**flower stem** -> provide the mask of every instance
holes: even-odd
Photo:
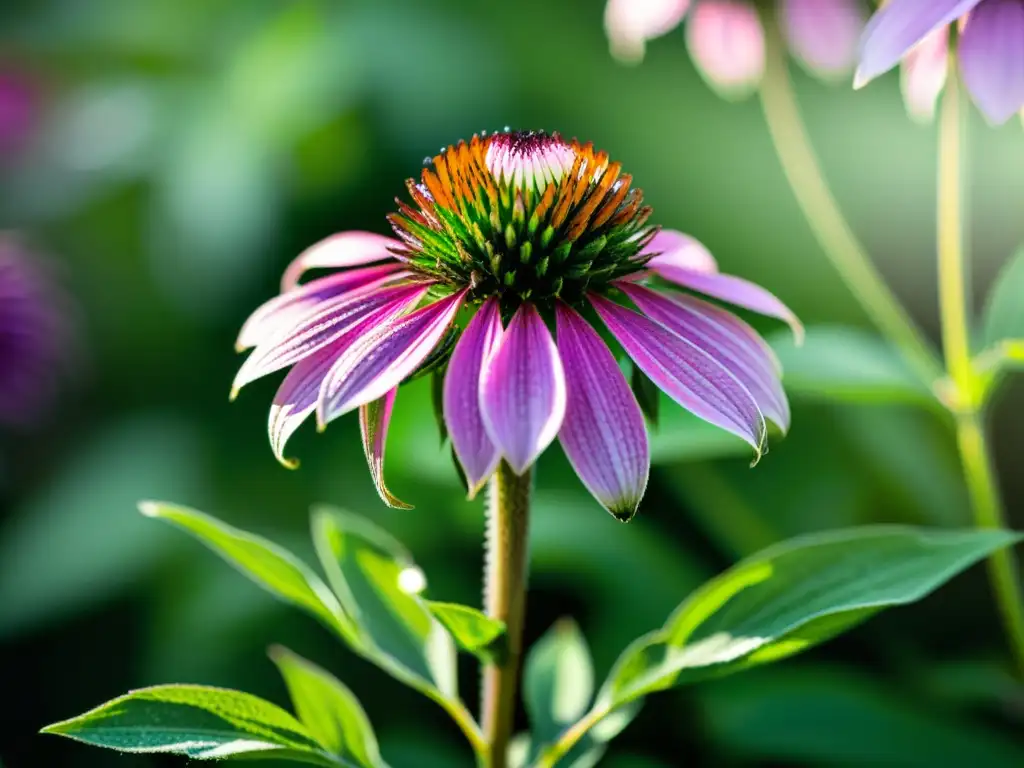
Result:
[[[491,662],[484,669],[482,700],[482,727],[487,746],[487,754],[483,764],[488,768],[506,768],[508,746],[512,733],[517,700],[517,688],[525,610],[528,563],[527,540],[531,487],[531,472],[518,476],[506,462],[502,461],[490,482],[488,504],[487,533],[487,552],[484,601],[487,615],[506,624],[507,652],[499,663]]]
[[[939,292],[943,345],[948,374],[957,395],[955,399],[957,442],[976,526],[980,528],[1005,528],[1005,520],[994,471],[981,421],[983,405],[971,360],[967,297],[968,275],[963,238],[963,175],[964,119],[961,113],[961,94],[955,62],[951,55],[950,72],[945,88],[939,124],[938,190],[937,215]],[[1024,677],[1024,612],[1017,561],[1011,548],[998,550],[988,560],[989,576],[1019,676]]]
[[[821,247],[855,298],[880,331],[898,348],[915,371],[931,386],[942,374],[941,365],[934,351],[880,275],[844,217],[824,177],[800,114],[789,75],[783,42],[775,20],[766,14],[765,21],[768,32],[766,46],[766,69],[759,94],[766,122],[775,150],[796,200]]]

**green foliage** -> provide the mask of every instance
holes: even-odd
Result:
[[[899,352],[878,336],[855,328],[823,326],[807,327],[805,342],[798,348],[788,332],[773,335],[769,339],[783,366],[785,388],[792,394],[851,402],[900,402],[930,404],[935,400],[928,386],[909,367]]]
[[[985,348],[992,348],[1007,340],[1024,340],[1024,263],[1024,246],[1009,259],[1000,272],[990,292],[983,315],[982,341]]]
[[[477,609],[457,604],[432,601],[427,601],[426,605],[431,612],[446,628],[461,649],[473,654],[485,662],[493,661],[502,658],[506,652],[505,637],[506,628],[503,622],[488,617]]]
[[[308,730],[287,712],[270,703],[249,694],[223,689],[192,685],[167,685],[138,690],[108,702],[78,717],[49,726],[42,732],[64,736],[90,744],[126,752],[159,752],[185,755],[194,759],[265,758],[283,759],[320,766],[353,766],[327,753]]]
[[[278,667],[286,683],[296,712],[301,722],[320,744],[332,754],[362,768],[379,768],[383,765],[373,729],[362,707],[352,692],[331,674],[285,648],[279,646],[271,649],[271,658]]]
[[[577,625],[570,619],[561,619],[531,649],[525,661],[523,677],[523,694],[531,725],[531,735],[536,743],[546,743],[579,718],[586,710],[592,699],[594,688],[594,671],[588,646]]]

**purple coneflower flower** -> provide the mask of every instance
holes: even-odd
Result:
[[[11,236],[0,233],[0,425],[24,427],[41,418],[54,397],[59,379],[68,367],[69,330],[65,300],[53,283],[44,265],[40,263]]]
[[[665,34],[680,24],[688,12],[686,38],[690,52],[699,71],[712,86],[728,95],[741,95],[757,87],[765,70],[765,45],[764,30],[754,2],[746,0],[607,0],[605,25],[613,53],[620,59],[634,62],[642,58],[646,41]],[[833,79],[849,73],[855,64],[856,46],[865,18],[861,0],[778,0],[778,11],[783,32],[792,53],[809,71],[825,79]]]
[[[945,82],[949,41],[950,25],[958,21],[961,29],[957,47],[961,76],[975,103],[990,122],[999,125],[1024,108],[1024,0],[889,0],[871,19],[863,34],[855,84],[858,88],[903,61],[903,83],[905,99],[912,115],[925,118],[933,115],[935,101]]]
[[[656,279],[787,321],[799,331],[798,321],[780,301],[757,285],[718,272],[713,258],[698,242],[677,232],[659,232],[647,223],[651,210],[618,164],[592,147],[541,132],[509,132],[478,136],[448,147],[425,165],[420,181],[407,181],[411,201],[389,217],[398,240],[359,231],[329,237],[300,255],[285,272],[282,294],[258,308],[240,331],[239,348],[255,348],[236,376],[235,389],[276,370],[291,368],[275,396],[268,423],[275,456],[285,463],[285,443],[299,425],[313,413],[320,426],[359,408],[366,451],[378,490],[388,504],[401,505],[384,487],[382,469],[387,423],[399,384],[421,372],[445,370],[441,411],[472,496],[503,461],[523,474],[556,437],[591,494],[621,520],[632,516],[644,492],[650,465],[644,415],[615,357],[593,325],[600,320],[639,370],[685,409],[745,439],[759,456],[766,442],[766,418],[786,430],[790,414],[774,356],[754,330],[730,312],[697,296],[647,284]],[[300,285],[305,270],[327,267],[339,271]]]

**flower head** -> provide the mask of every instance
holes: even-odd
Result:
[[[889,0],[870,20],[862,37],[855,85],[859,87],[903,61],[903,89],[908,108],[915,117],[927,119],[934,114],[935,101],[945,82],[951,24],[958,22],[960,29],[957,51],[961,76],[975,103],[990,122],[999,125],[1024,108],[1024,0]]]
[[[655,230],[648,222],[651,211],[620,165],[592,146],[545,133],[507,131],[456,143],[427,161],[419,179],[407,182],[409,197],[390,218],[397,240],[359,231],[332,236],[301,254],[285,272],[283,293],[256,310],[240,331],[239,348],[255,347],[235,378],[235,390],[270,372],[290,368],[271,407],[269,429],[273,451],[283,463],[285,443],[299,425],[314,413],[321,426],[358,408],[366,453],[379,493],[389,505],[404,506],[383,483],[383,459],[388,420],[400,383],[429,370],[444,377],[440,409],[472,496],[503,461],[522,474],[557,437],[583,483],[606,508],[624,520],[633,515],[645,490],[650,460],[643,413],[615,357],[593,325],[599,319],[640,371],[683,407],[746,440],[758,455],[765,449],[766,418],[786,430],[790,417],[775,358],[761,338],[737,316],[701,298],[648,284],[657,279],[799,325],[792,313],[766,290],[739,278],[720,274],[708,250],[684,234]],[[302,273],[311,268],[335,268],[335,273],[300,284]]]
[[[68,366],[69,328],[65,302],[42,264],[13,237],[0,233],[0,425],[27,426],[41,417],[54,397],[59,379]]]
[[[681,23],[686,15],[686,40],[693,60],[701,74],[712,87],[728,96],[745,95],[758,86],[765,71],[765,35],[756,4],[751,0],[652,0],[607,0],[605,25],[613,54],[625,61],[638,61],[642,58],[646,41],[665,34]],[[778,0],[777,9],[783,34],[792,53],[809,71],[826,80],[848,74],[854,67],[857,40],[865,19],[861,0]]]

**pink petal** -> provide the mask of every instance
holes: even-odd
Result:
[[[399,271],[402,264],[394,263],[345,271],[315,280],[273,298],[266,302],[251,314],[240,331],[236,344],[237,352],[257,345],[273,334],[290,325],[325,301],[357,289],[381,285],[408,275]]]
[[[483,367],[499,344],[503,333],[498,299],[490,298],[481,307],[469,323],[455,347],[449,362],[443,390],[443,413],[456,455],[465,473],[471,499],[495,469],[500,458],[499,452],[487,433],[480,407],[480,384]]]
[[[1019,0],[984,0],[970,14],[959,41],[958,52],[963,80],[977,106],[992,124],[1002,124],[1024,107],[1024,4]]]
[[[861,0],[782,0],[781,11],[781,25],[791,50],[797,59],[812,72],[822,77],[833,77],[851,72],[856,61],[859,38],[866,21]]]
[[[948,70],[949,28],[944,26],[929,34],[906,55],[901,67],[901,86],[907,110],[911,117],[920,122],[930,122],[934,117],[937,100],[945,84]]]
[[[382,397],[415,371],[441,341],[455,317],[467,292],[462,291],[434,302],[400,319],[390,319],[373,329],[369,329],[344,350],[322,384],[316,418],[321,428],[334,419],[360,406]]]
[[[289,372],[278,389],[271,406],[268,423],[268,431],[273,452],[278,461],[292,469],[298,467],[299,461],[283,456],[287,442],[297,429],[315,409],[321,384],[337,357],[339,351],[332,345],[297,363]]]
[[[754,330],[727,311],[692,297],[676,294],[663,294],[641,286],[624,283],[618,285],[639,308],[646,315],[717,359],[750,392],[761,411],[784,431],[789,430],[790,412],[787,399],[781,384],[776,359]]]
[[[732,374],[713,357],[683,338],[643,315],[592,293],[589,300],[608,328],[636,364],[659,388],[696,416],[739,436],[755,448],[759,459],[767,436],[764,419],[752,395]]]
[[[393,495],[387,487],[384,478],[384,458],[388,428],[394,401],[398,391],[396,387],[377,400],[361,406],[359,410],[362,441],[367,461],[375,486],[381,498],[389,507],[399,509],[412,509],[413,507]]]
[[[758,85],[763,75],[765,63],[765,50],[764,31],[755,9],[752,5],[741,0],[701,0],[692,12],[686,28],[689,51],[701,74],[710,85],[728,96],[744,95]]]
[[[514,471],[522,475],[557,435],[565,414],[566,394],[564,373],[557,348],[541,316],[532,304],[524,303],[513,317],[497,349],[485,364],[481,378],[480,403],[485,427],[490,437]]]
[[[599,335],[579,313],[561,302],[556,305],[558,351],[564,367],[566,386],[566,408],[564,421],[558,435],[567,457],[584,484],[599,502],[619,520],[628,520],[634,515],[646,489],[650,465],[648,440],[643,415],[626,379],[613,356]]]
[[[240,368],[233,383],[232,398],[245,385],[263,376],[294,364],[331,344],[368,319],[377,322],[382,322],[403,312],[411,304],[417,304],[430,287],[424,284],[412,284],[366,291],[358,291],[326,301],[312,314],[303,318],[296,326],[282,329],[256,347]]]
[[[298,285],[303,273],[307,270],[317,268],[342,268],[358,266],[380,261],[394,260],[394,256],[389,249],[403,247],[398,240],[373,233],[360,231],[348,231],[327,237],[305,250],[289,264],[282,278],[282,292],[290,291]]]
[[[623,62],[637,63],[643,59],[646,41],[656,38],[668,33],[680,23],[689,8],[690,0],[608,0],[605,10],[604,23],[612,54]]]
[[[716,261],[710,252],[701,242],[690,236],[678,231],[661,229],[641,252],[640,256],[653,255],[648,263],[651,268],[662,266],[671,266],[714,274],[718,269]]]

